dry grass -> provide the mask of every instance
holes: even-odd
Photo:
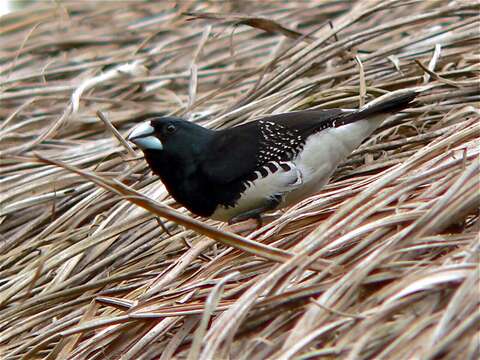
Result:
[[[306,2],[154,2],[46,2],[0,19],[1,210],[0,215],[0,353],[2,359],[226,359],[414,359],[475,359],[479,357],[479,190],[479,3],[475,1],[314,1]],[[333,180],[321,193],[291,208],[258,230],[233,235],[221,224],[191,217],[173,203],[156,177],[152,176],[142,158],[123,139],[142,114],[152,111],[181,115],[211,127],[232,126],[259,115],[313,107],[355,107],[387,91],[419,86],[425,89],[411,108],[392,117],[340,167]]]

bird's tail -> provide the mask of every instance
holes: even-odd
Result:
[[[342,125],[355,122],[359,120],[366,119],[372,116],[397,112],[407,108],[409,105],[415,98],[420,91],[408,89],[409,90],[399,90],[385,94],[377,98],[365,105],[357,111],[347,114],[342,122]]]

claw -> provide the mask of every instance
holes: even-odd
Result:
[[[274,209],[281,203],[282,197],[281,195],[277,195],[267,200],[264,206],[244,212],[237,215],[231,218],[228,222],[229,226],[230,225],[250,219],[255,219],[259,229],[263,224],[262,217],[262,213],[269,211]]]

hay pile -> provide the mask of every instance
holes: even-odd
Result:
[[[479,176],[479,3],[475,1],[361,1],[313,0],[309,2],[138,2],[45,2],[0,19],[1,210],[0,215],[0,353],[2,359],[172,359],[337,359],[474,359],[480,357],[478,332]],[[154,111],[184,116],[210,127],[231,126],[265,114],[317,107],[356,107],[387,91],[422,86],[425,90],[410,109],[393,116],[340,167],[331,183],[321,193],[282,213],[260,229],[233,236],[223,224],[192,218],[173,203],[157,178],[152,176],[142,158],[123,139],[141,114]],[[157,219],[162,218],[170,236]]]

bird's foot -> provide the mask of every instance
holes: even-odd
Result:
[[[230,225],[250,219],[255,219],[257,223],[257,228],[260,228],[263,224],[262,213],[273,210],[281,203],[282,197],[280,196],[275,196],[267,200],[264,206],[244,212],[237,215],[231,218],[228,222],[229,226]]]
[[[260,211],[263,209],[253,209],[255,210],[248,211],[235,216],[231,218],[228,222],[229,225],[237,224],[237,223],[252,219],[254,219],[257,223],[258,227],[261,227],[263,223],[261,213],[264,211]]]

